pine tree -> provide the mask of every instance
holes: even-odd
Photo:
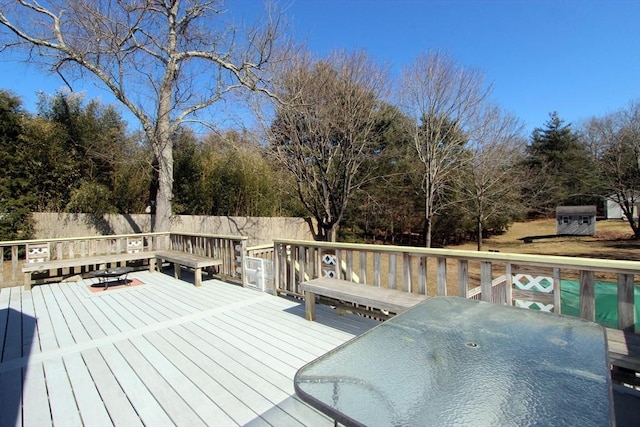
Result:
[[[24,148],[23,131],[23,122],[26,115],[23,109],[21,100],[6,91],[0,90],[0,163],[2,167],[0,171],[0,240],[11,240],[31,237],[33,225],[30,214],[33,200],[29,195],[28,189],[31,182],[31,178],[25,167],[25,157],[29,151]]]
[[[566,124],[559,116],[557,112],[552,112],[549,119],[542,128],[535,128],[532,134],[530,143],[527,147],[525,165],[529,173],[529,184],[525,190],[525,198],[531,210],[550,215],[558,205],[594,204],[593,192],[595,177],[595,169],[593,165],[593,161],[585,147],[580,141],[579,135],[571,129],[571,124]]]

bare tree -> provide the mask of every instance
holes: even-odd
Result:
[[[413,129],[410,130],[418,157],[423,167],[422,189],[425,195],[425,246],[431,247],[432,219],[446,204],[447,196],[452,190],[449,185],[464,155],[464,148],[473,133],[482,104],[490,92],[490,87],[485,87],[483,74],[476,70],[464,68],[448,55],[438,52],[431,52],[419,56],[413,65],[404,71],[401,85],[402,109],[415,120]]]
[[[524,140],[521,136],[522,125],[515,116],[501,111],[495,106],[487,105],[482,114],[478,116],[479,121],[474,127],[476,131],[467,148],[467,158],[457,186],[460,195],[457,206],[474,218],[477,229],[477,250],[482,251],[484,225],[490,220],[499,221],[507,221],[517,215],[521,202],[522,175],[519,170],[523,153]]]
[[[318,231],[314,230],[317,239],[335,241],[337,232],[352,194],[367,178],[367,173],[360,170],[364,160],[372,154],[377,111],[382,107],[380,100],[386,95],[387,85],[386,73],[363,53],[353,53],[337,52],[322,60],[316,60],[307,55],[301,55],[291,68],[281,73],[277,95],[282,102],[276,106],[275,118],[268,130],[272,151],[277,161],[295,177],[299,197],[306,209],[318,222]]]
[[[197,114],[210,107],[230,92],[243,88],[268,93],[268,84],[262,72],[276,60],[275,45],[281,31],[279,15],[268,13],[264,25],[248,28],[241,32],[231,23],[226,21],[222,0],[127,0],[112,1],[78,0],[53,0],[42,3],[35,0],[3,1],[0,5],[0,28],[5,30],[1,35],[0,49],[22,49],[31,61],[38,61],[63,78],[70,86],[74,79],[91,77],[107,88],[138,119],[153,150],[157,167],[158,185],[156,199],[155,231],[165,231],[169,229],[172,212],[173,165],[172,138],[181,125],[198,118]]]
[[[601,118],[591,119],[585,126],[584,136],[587,140],[592,152],[596,154],[600,168],[600,174],[610,198],[619,205],[634,234],[636,239],[640,239],[640,99],[630,103],[628,108]]]

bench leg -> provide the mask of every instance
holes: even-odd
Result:
[[[181,267],[179,263],[175,263],[175,262],[173,263],[174,267],[174,276],[176,279],[180,279],[181,273]]]
[[[305,316],[307,320],[311,321],[315,320],[316,317],[315,312],[315,293],[307,291],[305,291]]]
[[[27,272],[28,273],[24,273],[24,289],[27,290],[31,290],[31,273]]]
[[[202,284],[202,269],[200,268],[195,268],[194,272],[195,284],[196,287],[200,287]]]
[[[155,272],[156,270],[156,259],[154,258],[150,258],[149,261],[149,272]]]

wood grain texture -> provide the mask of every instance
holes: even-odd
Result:
[[[427,299],[428,296],[409,293],[398,290],[382,288],[363,284],[356,284],[352,282],[343,280],[328,278],[318,278],[313,280],[301,283],[301,289],[308,295],[321,295],[330,298],[346,301],[360,305],[389,311],[395,313],[400,313],[405,311],[416,304]],[[307,301],[314,298],[304,299]],[[311,301],[307,304],[314,304]]]

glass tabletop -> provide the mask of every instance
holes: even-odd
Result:
[[[434,297],[385,322],[301,368],[294,378],[295,391],[305,401],[346,425],[580,425],[608,425],[614,423],[605,330],[600,325],[579,319],[454,297]]]

